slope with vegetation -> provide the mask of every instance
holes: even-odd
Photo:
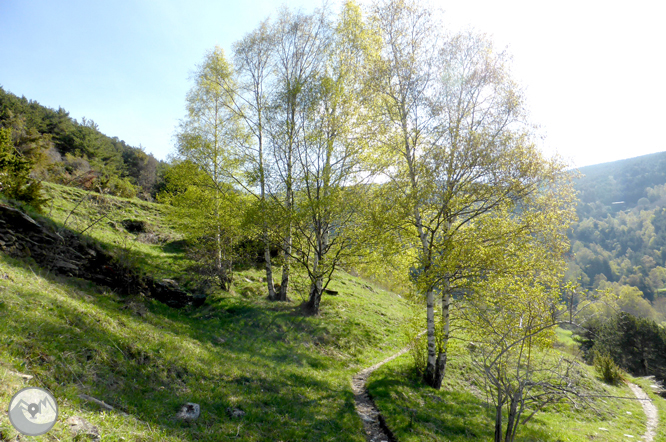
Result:
[[[484,441],[493,440],[494,408],[488,404],[492,402],[483,392],[483,381],[472,368],[473,363],[465,349],[458,348],[456,358],[452,361],[441,391],[434,391],[421,384],[410,360],[404,357],[382,367],[370,378],[369,390],[398,441]],[[641,406],[628,386],[624,384],[610,385],[603,383],[589,367],[581,366],[587,399],[547,406],[517,431],[516,441],[550,441],[575,442],[591,440],[600,441],[639,440],[646,431],[646,417]],[[648,393],[659,410],[659,418],[662,423],[666,412],[666,400],[652,392],[650,380],[626,377],[630,381],[638,384]],[[661,422],[653,441],[666,440],[666,430]]]
[[[19,97],[0,87],[0,128],[10,130],[12,145],[22,156],[33,163],[33,178],[44,179],[52,182],[78,186],[82,188],[96,190],[127,197],[140,196],[149,200],[159,190],[160,182],[159,177],[167,165],[157,160],[142,148],[130,146],[116,137],[110,137],[101,133],[94,121],[84,118],[80,123],[71,117],[63,107],[56,110],[41,105],[37,102],[23,97]]]
[[[654,319],[663,320],[666,312],[663,295],[666,291],[666,185],[662,164],[666,159],[665,152],[579,169],[584,176],[578,179],[576,186],[580,197],[577,209],[579,219],[572,232],[572,257],[567,275],[569,279],[579,279],[583,289],[609,289],[620,297],[625,296],[631,304],[625,311]],[[629,299],[638,296],[652,302],[653,311],[645,302]]]
[[[62,440],[70,436],[65,420],[73,414],[85,418],[99,429],[105,440],[129,440],[364,440],[361,423],[355,413],[350,377],[365,364],[399,348],[401,341],[398,325],[411,308],[403,298],[341,272],[332,285],[337,294],[328,296],[319,318],[303,317],[290,303],[269,303],[264,296],[261,271],[251,268],[238,272],[229,291],[212,290],[205,306],[198,309],[175,310],[137,295],[122,296],[109,289],[80,279],[55,276],[27,260],[21,261],[1,255],[0,308],[0,376],[3,380],[0,400],[6,403],[19,387],[31,385],[49,388],[59,400],[62,418],[50,434]],[[186,281],[188,259],[172,245],[179,237],[166,237],[154,244],[141,243],[139,236],[119,227],[128,214],[148,222],[154,232],[170,232],[159,206],[145,202],[107,197],[117,210],[86,233],[113,252],[134,254],[134,263],[144,271]],[[82,195],[80,190],[54,186],[49,189],[57,219],[63,220]],[[201,416],[195,423],[185,423],[172,419],[185,401],[201,404]],[[69,226],[95,219],[95,202],[85,199],[68,222]],[[85,393],[115,407],[115,411],[106,411],[80,398]],[[2,439],[12,439],[16,434],[4,416],[0,422]],[[16,372],[35,376],[25,382]],[[301,285],[304,275],[296,275],[296,283]],[[50,440],[48,435],[36,440]]]
[[[355,413],[350,379],[356,372],[405,346],[404,325],[414,314],[413,306],[404,298],[344,272],[337,273],[319,317],[302,316],[294,303],[276,303],[266,300],[262,270],[252,267],[237,271],[229,291],[212,290],[203,308],[176,310],[138,295],[123,295],[81,279],[56,276],[31,262],[0,255],[0,355],[1,401],[6,402],[17,389],[29,385],[49,388],[59,400],[60,418],[53,431],[36,440],[67,439],[71,433],[66,422],[72,416],[80,416],[94,425],[105,440],[174,440],[364,440],[362,422]],[[471,359],[464,348],[456,344],[442,392],[421,385],[406,356],[381,369],[370,379],[369,390],[393,433],[401,440],[488,440],[492,435],[493,414],[482,391],[481,379],[473,374]],[[85,231],[90,241],[99,241],[103,248],[131,260],[144,273],[171,278],[184,285],[191,284],[190,261],[166,215],[168,208],[157,204],[106,196],[106,204],[115,209],[101,213],[96,195],[74,188],[47,184],[52,220],[81,231],[105,213],[104,220]],[[538,416],[519,435],[518,440],[577,440],[576,431],[596,436],[596,440],[615,440],[623,434],[640,435],[645,422],[638,403],[605,398],[586,411],[560,404]],[[190,424],[173,418],[186,401],[201,404],[201,417]],[[584,377],[592,392],[603,395],[628,396],[628,388],[602,387],[590,374]],[[0,435],[12,441],[16,434],[4,416],[0,422]],[[132,233],[124,226],[126,220],[144,221],[145,231]],[[84,393],[114,407],[110,412],[81,397]],[[308,292],[306,275],[295,275],[303,297]],[[662,411],[666,405],[656,401]]]
[[[152,439],[361,440],[360,424],[354,417],[349,377],[359,366],[397,348],[403,328],[414,346],[415,374],[432,389],[432,401],[416,400],[420,408],[391,409],[397,398],[379,404],[390,417],[410,416],[410,427],[431,426],[431,415],[441,410],[438,389],[464,385],[464,370],[478,377],[456,401],[471,401],[472,424],[462,423],[468,437],[486,437],[494,426],[494,441],[510,442],[531,433],[546,438],[542,424],[554,410],[570,420],[579,416],[564,405],[606,390],[590,377],[579,360],[553,349],[558,334],[553,330],[567,312],[571,323],[611,314],[616,308],[657,314],[631,279],[637,273],[658,281],[663,261],[653,250],[660,245],[658,221],[645,211],[628,214],[612,227],[628,234],[611,252],[628,256],[622,263],[591,256],[581,241],[574,242],[575,259],[564,284],[567,233],[575,214],[572,178],[561,161],[545,157],[537,148],[519,88],[511,78],[507,53],[496,51],[487,37],[470,32],[444,34],[435,12],[412,0],[382,0],[365,9],[350,0],[335,11],[329,3],[309,14],[282,9],[234,44],[229,59],[221,48],[212,49],[196,69],[183,120],[176,135],[176,156],[160,175],[153,157],[101,134],[90,120],[79,124],[65,115],[1,91],[1,175],[22,177],[11,186],[31,192],[19,196],[2,189],[5,196],[40,209],[61,232],[71,230],[94,241],[127,270],[123,290],[55,276],[35,253],[33,262],[6,260],[6,312],[17,320],[3,325],[8,363],[15,372],[21,362],[76,410],[80,392],[101,399],[136,419],[133,429],[147,425]],[[145,297],[143,281],[152,281],[207,298],[204,307],[174,311]],[[413,301],[366,285],[343,270],[364,272],[387,284],[394,284]],[[198,420],[184,424],[171,420],[178,403],[200,403],[204,410]],[[406,398],[421,388],[403,369],[393,381]],[[639,205],[660,204],[663,189],[656,185]],[[154,197],[160,204],[113,198],[109,194],[134,196],[139,190],[145,200]],[[617,370],[609,354],[594,355],[595,365]],[[61,184],[42,184],[49,201],[38,199],[42,177]],[[575,225],[575,235],[585,235],[587,219]],[[592,415],[581,415],[590,428],[598,423]],[[395,431],[408,437],[398,417]],[[103,417],[89,415],[109,432]],[[624,270],[616,282],[613,265]],[[618,425],[635,425],[630,417]]]

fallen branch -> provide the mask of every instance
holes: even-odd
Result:
[[[102,401],[88,395],[84,394],[79,394],[79,396],[78,397],[86,401],[92,402],[107,410],[108,411],[112,411],[116,410],[110,405]],[[121,411],[119,413],[124,416],[128,416],[128,414]]]

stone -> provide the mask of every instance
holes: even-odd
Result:
[[[157,244],[161,243],[159,238],[156,234],[152,233],[148,233],[142,232],[137,237],[137,241],[148,244]]]
[[[176,414],[176,419],[187,421],[193,421],[197,419],[200,415],[200,405],[195,403],[188,402],[181,407],[180,411]]]
[[[363,414],[362,413],[361,418],[364,422],[371,423],[375,422],[375,420],[371,417],[367,415]]]
[[[79,268],[75,265],[69,262],[62,260],[58,260],[52,265],[55,267],[62,269],[79,270]]]
[[[86,420],[78,416],[73,416],[68,418],[66,422],[71,432],[76,436],[83,436],[89,439],[94,441],[98,441],[101,439],[100,436],[99,429]]]
[[[246,413],[244,411],[234,407],[227,407],[226,412],[230,417],[235,418],[239,418],[244,417]]]

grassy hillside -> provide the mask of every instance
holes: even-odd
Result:
[[[409,355],[404,356],[383,367],[372,375],[368,387],[370,392],[392,431],[401,442],[418,441],[486,441],[494,439],[494,410],[479,387],[484,380],[476,378],[470,368],[472,364],[465,350],[454,349],[441,392],[423,386],[416,376]],[[627,435],[639,440],[645,431],[646,417],[640,404],[626,385],[610,386],[601,382],[596,376],[592,367],[584,366],[586,375],[585,382],[588,395],[603,396],[592,400],[594,409],[588,406],[576,407],[568,403],[549,406],[539,413],[525,426],[518,430],[516,441],[558,441],[562,442],[631,440]],[[659,410],[661,426],[654,441],[666,441],[666,432],[663,423],[666,412],[666,400],[652,393],[649,381],[626,376],[629,381],[639,384],[653,399]],[[566,332],[560,332],[565,341],[570,338]],[[621,397],[630,399],[618,399],[612,397]]]
[[[98,427],[105,440],[223,440],[364,441],[361,422],[355,413],[350,378],[353,373],[401,347],[399,325],[410,307],[397,295],[367,286],[365,281],[340,272],[332,286],[340,294],[324,297],[321,317],[303,317],[295,311],[298,302],[277,304],[266,301],[260,271],[246,270],[237,275],[232,291],[213,293],[201,309],[173,310],[157,302],[135,297],[121,298],[111,291],[85,281],[48,275],[32,264],[0,255],[0,392],[0,403],[7,403],[20,386],[43,386],[54,393],[60,404],[61,417],[51,433],[35,440],[69,439],[65,419],[78,414]],[[157,234],[174,235],[162,222],[161,207],[137,201],[112,198],[113,214],[88,232],[111,248],[130,240],[144,270],[174,277],[188,264],[181,252],[173,253],[168,242],[144,245],[117,225],[129,216],[147,220]],[[61,223],[80,199],[79,190],[54,186],[49,189],[55,197],[52,217]],[[94,199],[79,204],[75,221],[68,219],[68,226],[82,227],[99,214]],[[184,402],[200,403],[203,415],[193,424],[185,424],[172,419]],[[77,397],[82,392],[114,406],[118,412],[105,412]],[[0,418],[1,441],[17,435],[3,414]],[[236,419],[228,415],[227,408],[243,409],[245,416]],[[24,381],[12,371],[33,375],[33,380]]]
[[[0,403],[7,404],[14,393],[24,386],[40,386],[53,391],[60,405],[60,419],[51,432],[34,440],[71,440],[65,421],[71,416],[81,416],[99,428],[103,441],[365,441],[362,424],[355,411],[350,379],[354,373],[385,358],[403,346],[401,326],[413,311],[404,298],[340,271],[330,287],[340,294],[325,296],[320,317],[303,317],[296,308],[305,294],[305,278],[296,274],[293,303],[266,302],[262,271],[251,269],[239,271],[229,292],[213,291],[203,308],[176,310],[138,295],[123,297],[106,288],[79,279],[58,277],[39,269],[33,262],[16,260],[0,254]],[[414,377],[408,355],[377,370],[368,387],[399,441],[445,440],[486,441],[492,436],[492,416],[467,369],[469,362],[462,353],[452,356],[442,392],[426,388]],[[47,211],[53,221],[88,235],[119,256],[129,259],[146,274],[186,281],[190,262],[179,245],[179,237],[166,220],[166,208],[153,203],[87,194],[79,189],[50,185],[46,186],[52,201]],[[644,415],[637,402],[609,400],[599,406],[600,414],[561,407],[538,416],[521,436],[523,440],[619,440],[627,433],[639,438],[644,430]],[[201,417],[193,423],[182,423],[173,417],[186,401],[201,404]],[[18,439],[5,414],[0,415],[0,441]],[[78,397],[83,393],[112,405],[116,410],[107,411]],[[590,381],[611,395],[630,396],[629,389],[608,387]],[[127,232],[127,220],[144,222],[144,232]],[[571,351],[572,342],[568,332],[560,331],[563,351]],[[230,416],[231,409],[243,410],[243,417]],[[660,399],[662,422],[666,413],[666,403]],[[34,376],[27,381],[19,373]]]

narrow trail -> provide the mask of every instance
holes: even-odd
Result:
[[[647,394],[637,385],[627,382],[628,385],[634,394],[640,401],[647,418],[647,429],[645,433],[642,437],[646,442],[652,442],[655,436],[658,423],[658,413],[657,409]]]
[[[354,395],[356,410],[363,423],[367,442],[397,442],[397,441],[387,426],[383,417],[370,397],[366,385],[367,380],[371,373],[386,363],[391,361],[408,352],[412,347],[408,346],[396,353],[376,364],[370,367],[363,369],[352,377],[352,388]]]

